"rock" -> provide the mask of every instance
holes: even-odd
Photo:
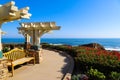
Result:
[[[80,78],[80,80],[88,80],[88,76],[84,74],[82,74]]]
[[[87,47],[94,48],[102,50],[105,50],[105,48],[101,45],[97,43],[92,43],[88,44],[80,45],[80,47]]]

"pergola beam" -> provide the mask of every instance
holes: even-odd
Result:
[[[33,27],[28,28],[22,27],[18,27],[18,30],[59,30],[60,28],[60,26],[57,26],[53,28],[49,27],[43,27],[45,28],[41,27],[35,27],[37,28]]]
[[[59,30],[60,28],[60,26],[56,26],[55,23],[56,22],[32,22],[34,23],[30,22],[32,23],[20,23],[21,27],[17,28],[23,30],[35,30],[33,29],[38,30]]]
[[[10,21],[17,20],[22,18],[29,19],[31,15],[32,14],[28,13],[29,7],[21,8],[23,9],[18,10],[18,8],[19,7],[15,6],[15,2],[13,1],[10,2],[1,6],[0,9],[0,23],[9,22]]]

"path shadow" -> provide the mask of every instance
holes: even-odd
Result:
[[[70,55],[69,55],[66,53],[62,51],[54,51],[60,54],[58,55],[65,57],[64,61],[65,63],[61,69],[61,70],[57,72],[62,72],[60,73],[64,74],[62,79],[60,80],[64,80],[63,79],[66,74],[66,73],[70,73],[71,74],[70,68],[72,64],[73,65],[71,61]]]

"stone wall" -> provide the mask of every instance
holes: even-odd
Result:
[[[6,59],[0,59],[0,80],[7,80],[8,76],[8,72],[7,61]]]
[[[32,56],[33,56],[34,53],[35,56],[35,60],[37,65],[38,64],[43,60],[42,55],[42,49],[38,50],[29,50],[29,55]]]

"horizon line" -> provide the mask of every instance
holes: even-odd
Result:
[[[101,38],[105,39],[109,39],[111,38],[114,39],[112,38],[119,39],[120,39],[120,36],[119,38],[117,37],[105,37],[107,38],[103,37],[76,37],[78,38],[74,37],[69,37],[65,39],[72,39],[70,38],[79,39],[91,39],[89,38],[97,39],[95,38],[100,39],[98,38],[103,39]],[[50,39],[55,38],[53,39],[57,38],[55,39],[61,39],[65,37],[51,37],[45,38],[47,37],[41,37],[41,39]],[[19,38],[17,39],[21,38],[25,38],[23,37],[4,37],[1,39],[10,38]]]

